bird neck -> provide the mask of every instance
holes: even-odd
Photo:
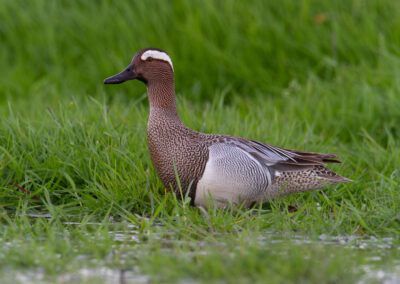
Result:
[[[159,80],[152,82],[148,82],[147,86],[147,90],[149,99],[150,109],[150,120],[156,119],[157,120],[165,120],[174,121],[179,124],[182,123],[179,117],[176,104],[174,82],[173,78],[169,78],[164,80]]]
[[[175,112],[177,115],[177,110],[175,96],[174,79],[168,79],[164,80],[151,81],[147,83],[147,88],[148,96],[149,98],[150,108],[160,108],[166,111]]]

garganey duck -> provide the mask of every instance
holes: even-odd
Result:
[[[152,162],[161,180],[166,187],[172,187],[176,195],[190,196],[192,205],[204,207],[215,201],[218,207],[225,207],[229,204],[248,206],[255,203],[268,201],[278,196],[318,189],[328,185],[332,185],[352,181],[337,174],[324,166],[327,163],[338,163],[338,155],[298,151],[281,148],[244,138],[219,134],[208,134],[197,132],[184,125],[178,115],[175,98],[174,79],[174,71],[172,62],[169,56],[165,51],[154,48],[146,48],[136,53],[128,67],[120,73],[104,80],[104,84],[118,84],[128,80],[137,79],[146,84],[150,107],[150,113],[148,123],[147,138]]]

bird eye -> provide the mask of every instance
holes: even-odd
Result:
[[[146,61],[150,62],[154,59],[152,57],[148,57],[147,56]]]

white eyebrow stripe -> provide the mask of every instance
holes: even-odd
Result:
[[[148,50],[142,54],[141,59],[141,60],[145,61],[148,57],[152,57],[152,58],[161,60],[165,61],[169,63],[173,71],[174,71],[172,61],[169,56],[165,52],[161,52],[156,50]]]

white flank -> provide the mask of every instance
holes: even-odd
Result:
[[[142,54],[141,59],[141,60],[145,61],[148,57],[152,57],[152,58],[161,60],[165,61],[169,63],[172,69],[174,71],[172,61],[169,56],[165,52],[161,52],[156,50],[148,50]]]
[[[244,201],[248,206],[254,201],[262,200],[267,192],[268,185],[271,184],[271,176],[268,168],[262,165],[255,159],[245,151],[235,145],[231,145],[222,143],[216,143],[208,147],[209,151],[209,158],[207,162],[202,176],[198,182],[194,202],[196,206],[201,206],[206,207],[210,200],[209,198],[210,194],[220,208],[231,202],[234,204]]]

